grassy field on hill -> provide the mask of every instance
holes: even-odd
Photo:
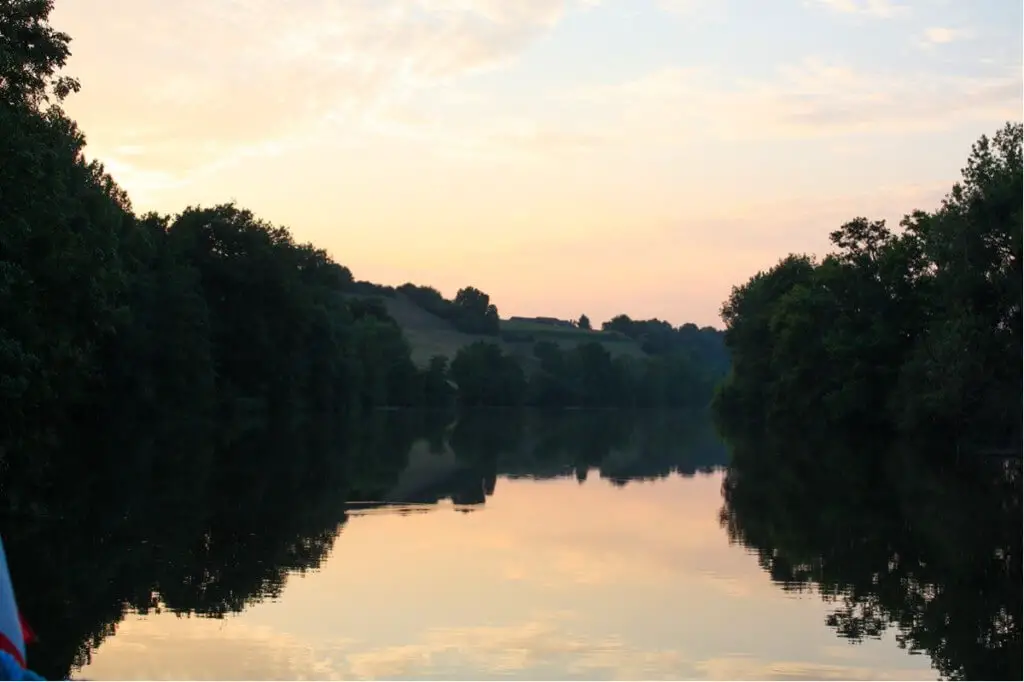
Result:
[[[613,356],[628,355],[635,357],[646,357],[637,343],[623,335],[613,332],[591,331],[524,321],[501,320],[501,337],[468,334],[456,330],[451,323],[424,310],[399,292],[391,297],[381,297],[389,313],[402,328],[412,347],[412,358],[417,365],[426,366],[432,356],[443,355],[452,360],[460,348],[478,340],[483,340],[498,344],[508,353],[518,356],[524,363],[524,367],[529,367],[533,361],[533,345],[540,341],[551,341],[565,348],[571,348],[580,343],[588,341],[597,341],[606,347]]]

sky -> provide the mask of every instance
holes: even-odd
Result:
[[[1022,117],[1022,4],[1013,0],[298,0],[88,0],[58,0],[51,22],[74,39],[66,74],[78,77],[84,89],[65,104],[87,133],[89,156],[102,160],[141,211],[178,212],[187,206],[234,201],[327,251],[358,278],[388,284],[431,284],[449,296],[468,284],[487,291],[502,314],[606,320],[617,314],[721,326],[717,312],[732,288],[791,252],[826,253],[829,232],[857,215],[897,221],[915,208],[933,209],[956,180],[975,139]]]

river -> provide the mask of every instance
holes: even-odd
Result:
[[[302,518],[278,522],[283,502],[264,490],[267,508],[249,510],[221,495],[216,512],[205,512],[203,540],[175,535],[173,520],[156,532],[104,532],[105,553],[146,554],[129,568],[98,561],[95,572],[66,580],[80,586],[93,579],[120,586],[73,608],[96,610],[71,616],[101,625],[63,631],[44,619],[35,629],[69,640],[36,652],[75,652],[70,672],[78,679],[924,679],[979,670],[973,657],[997,657],[986,669],[998,673],[1020,669],[1020,564],[1015,592],[988,571],[987,611],[976,618],[935,626],[935,601],[965,599],[953,582],[966,574],[929,574],[926,585],[895,595],[874,568],[845,559],[841,579],[827,568],[832,539],[809,546],[801,515],[833,521],[833,539],[846,544],[844,512],[827,508],[797,509],[797,520],[773,518],[770,504],[750,515],[751,490],[723,496],[729,454],[702,416],[569,414],[526,418],[487,414],[468,426],[448,424],[425,436],[387,442],[390,473],[365,453],[358,480],[332,493],[327,482],[314,499],[290,499]],[[978,641],[977,627],[987,617],[1018,648],[1015,660],[990,640],[955,650],[959,626]],[[908,550],[882,528],[871,531],[893,556],[907,556]],[[1019,559],[1019,498],[1017,493],[1017,545],[978,550]],[[892,569],[892,585],[927,579]],[[954,554],[977,564],[973,548]],[[120,574],[153,573],[133,582]],[[865,565],[878,550],[864,547]]]

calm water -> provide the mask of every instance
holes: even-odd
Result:
[[[292,537],[282,537],[270,513],[253,511],[259,522],[246,527],[246,509],[230,507],[229,522],[214,521],[202,545],[204,568],[165,571],[130,588],[145,593],[106,597],[75,608],[107,609],[106,625],[90,631],[91,642],[68,642],[64,649],[78,649],[75,677],[97,679],[937,679],[931,652],[913,656],[897,642],[910,631],[927,645],[928,599],[893,609],[891,595],[843,587],[807,555],[800,571],[783,554],[791,537],[777,537],[765,552],[763,524],[769,523],[773,536],[800,534],[799,520],[744,519],[722,499],[727,451],[698,417],[638,418],[576,415],[508,421],[498,415],[385,445],[393,471],[360,469],[368,482],[339,491],[335,515],[304,521]],[[956,650],[956,623],[937,635],[941,659],[986,655],[975,628],[971,645]],[[1019,572],[1017,593],[1001,631],[1019,645]],[[105,551],[112,553],[150,552],[144,545],[112,534]],[[184,560],[156,552],[153,565],[179,564]],[[117,581],[112,568],[91,579]],[[881,584],[877,576],[863,575],[864,585]],[[936,594],[934,581],[917,592]],[[214,551],[224,527],[232,532]],[[880,617],[883,626],[860,637]],[[195,546],[165,541],[164,548]],[[902,618],[905,627],[883,627]],[[825,519],[828,509],[807,515]]]

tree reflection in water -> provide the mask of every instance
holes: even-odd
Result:
[[[430,504],[446,498],[468,510],[495,493],[498,475],[542,477],[568,476],[591,470],[619,482],[706,471],[724,463],[724,449],[703,413],[568,412],[556,415],[492,410],[455,416],[442,411],[379,411],[349,423],[297,415],[251,428],[204,429],[189,423],[88,424],[74,440],[79,447],[65,468],[47,471],[7,470],[1,494],[4,539],[21,609],[40,637],[29,653],[32,668],[49,679],[61,679],[88,662],[91,654],[127,614],[169,611],[182,616],[219,618],[281,593],[290,574],[316,569],[329,554],[350,509],[367,509],[366,501]],[[431,466],[416,468],[421,458]]]
[[[744,545],[755,553],[761,566],[784,590],[814,590],[835,607],[826,622],[840,635],[856,643],[895,627],[899,644],[911,652],[928,654],[940,675],[952,679],[1020,679],[1022,675],[1021,643],[1021,460],[977,457],[969,462],[952,457],[940,468],[914,451],[873,444],[824,443],[815,448],[808,440],[768,438],[733,443],[731,463],[723,482],[722,524],[732,542]]]

